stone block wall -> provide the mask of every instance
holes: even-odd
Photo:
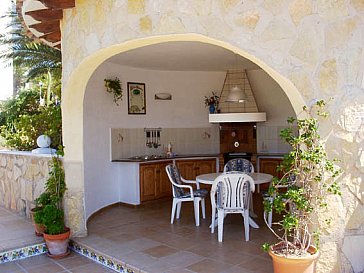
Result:
[[[22,215],[29,217],[29,211],[34,205],[34,201],[43,191],[45,183],[48,177],[49,169],[49,163],[51,159],[51,155],[35,155],[28,152],[0,152],[0,206]]]
[[[75,8],[64,11],[62,25],[63,88],[62,93],[63,127],[66,158],[72,168],[66,169],[66,179],[75,193],[82,193],[84,189],[83,172],[83,120],[84,94],[88,80],[99,65],[111,56],[135,48],[168,41],[200,41],[222,46],[250,59],[269,73],[283,89],[298,115],[303,104],[309,106],[317,99],[331,100],[328,106],[331,117],[320,125],[322,139],[326,140],[326,149],[330,158],[337,157],[344,172],[341,178],[342,196],[330,200],[330,208],[322,214],[332,219],[331,227],[324,230],[321,237],[322,247],[316,273],[340,273],[363,272],[364,268],[363,252],[364,224],[363,178],[364,170],[364,115],[364,76],[364,0],[294,0],[290,1],[276,0],[248,1],[228,0],[162,0],[149,1],[145,0],[87,0],[77,0]],[[77,200],[78,195],[73,193],[73,212],[83,215],[83,198]]]

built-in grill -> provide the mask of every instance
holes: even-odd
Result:
[[[224,153],[223,156],[224,160],[224,164],[226,164],[229,160],[237,158],[241,158],[246,159],[250,161],[251,161],[252,155],[252,153],[242,152],[232,152],[230,153]]]

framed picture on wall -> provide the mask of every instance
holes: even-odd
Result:
[[[143,83],[139,83],[129,82],[127,83],[128,95],[128,114],[146,114],[146,103],[145,88],[145,84]]]

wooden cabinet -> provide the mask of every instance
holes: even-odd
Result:
[[[167,174],[165,168],[167,165],[173,163],[171,162],[165,162],[159,164],[159,177],[157,177],[157,198],[167,197],[168,196],[172,196],[172,186]]]
[[[165,170],[165,166],[172,163],[172,161],[165,161],[167,162],[140,164],[139,174],[140,176],[140,202],[147,201],[157,199],[164,197],[171,196],[172,192],[171,184]]]
[[[195,180],[196,176],[202,174],[211,173],[216,172],[216,159],[202,159],[196,160],[192,159],[190,160],[180,160],[176,161],[176,164],[179,170],[182,177],[188,180]]]
[[[283,159],[281,158],[259,158],[259,172],[270,174],[276,177],[280,178],[284,175],[283,174],[281,171],[277,171],[277,166],[281,164]]]
[[[165,168],[168,164],[172,164],[172,160],[155,163],[144,163],[139,165],[140,189],[140,200],[141,202],[153,200],[165,197],[172,197],[172,187],[167,174]],[[195,180],[196,176],[202,174],[216,172],[216,159],[192,159],[190,160],[176,160],[175,163],[179,169],[182,177],[188,180]]]

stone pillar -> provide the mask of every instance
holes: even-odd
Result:
[[[83,162],[72,162],[64,160],[64,164],[67,188],[64,200],[66,223],[66,225],[71,228],[72,236],[76,237],[80,237],[87,236],[87,231],[85,215],[85,209],[83,179]]]

